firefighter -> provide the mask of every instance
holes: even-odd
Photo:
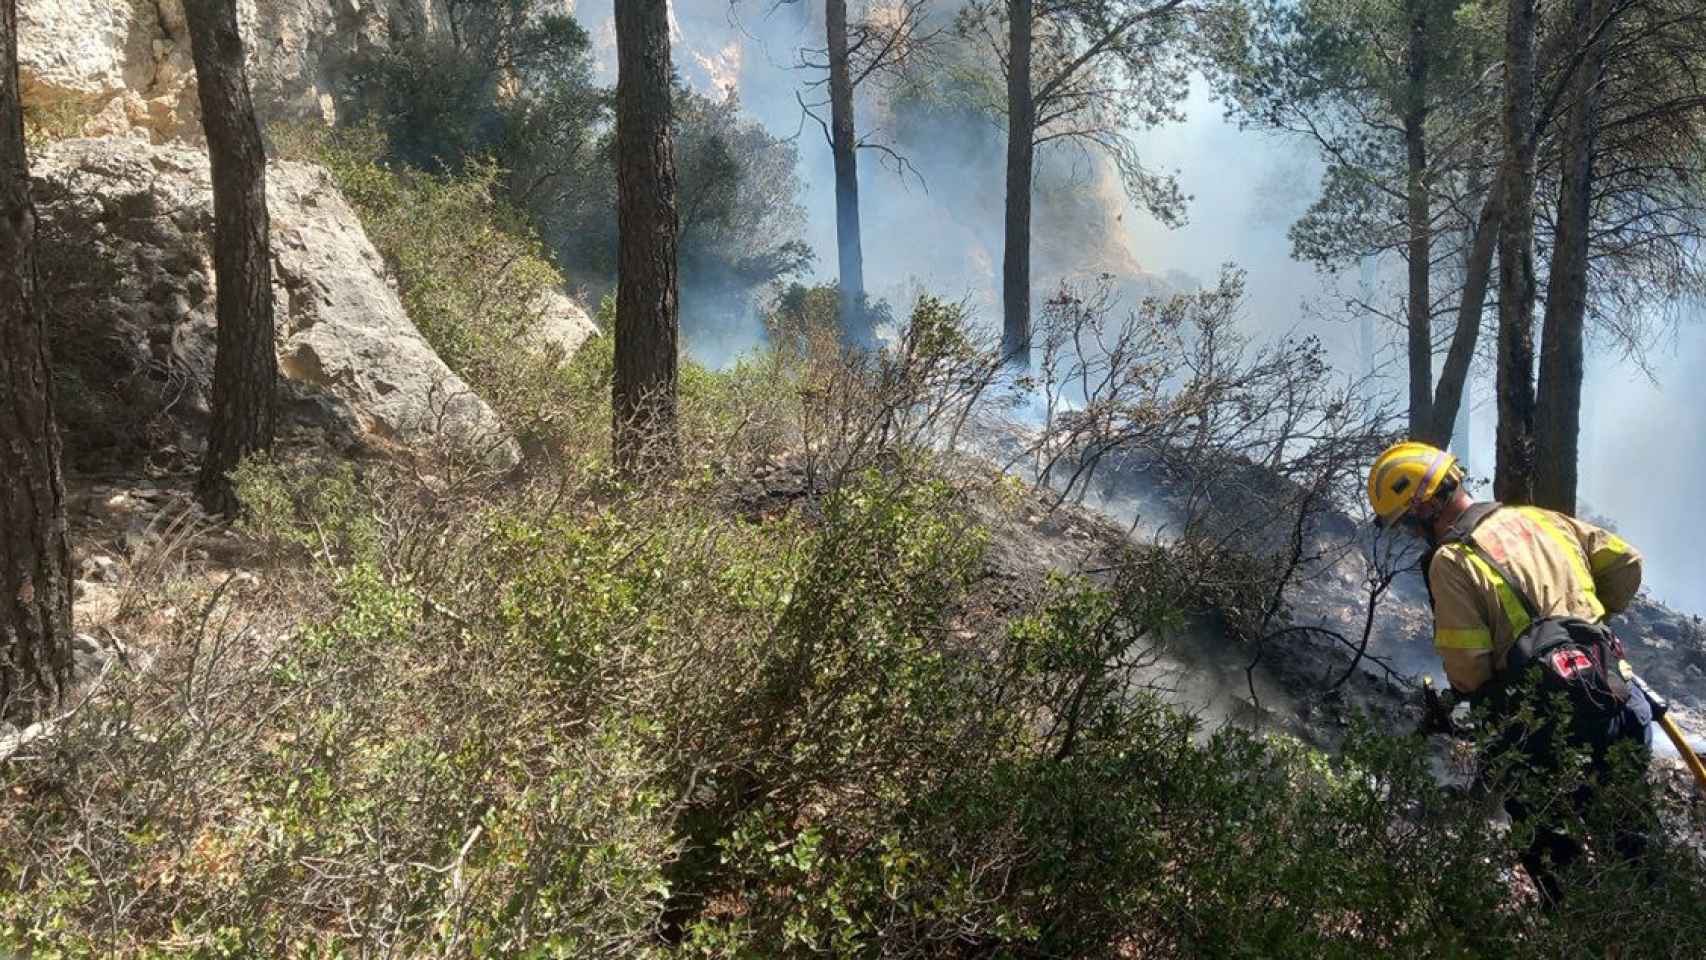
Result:
[[[1641,772],[1651,756],[1652,706],[1632,679],[1622,648],[1603,620],[1627,607],[1641,583],[1641,556],[1614,533],[1560,513],[1539,508],[1474,502],[1465,488],[1463,471],[1451,453],[1414,441],[1394,444],[1377,458],[1368,476],[1368,496],[1378,524],[1425,540],[1430,549],[1423,566],[1435,619],[1434,644],[1456,695],[1482,707],[1498,731],[1489,743],[1487,761],[1502,760],[1506,772],[1559,774],[1562,752],[1579,747],[1589,758],[1589,775],[1568,793],[1569,804],[1539,804],[1517,776],[1502,782],[1511,819],[1535,831],[1521,860],[1550,908],[1563,899],[1557,871],[1581,859],[1584,850],[1558,809],[1567,806],[1578,815],[1593,802],[1598,786],[1613,777],[1611,758],[1618,744],[1628,743]],[[1615,847],[1625,858],[1637,859],[1646,848],[1646,810],[1625,819],[1616,831]]]

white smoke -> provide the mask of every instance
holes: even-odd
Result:
[[[1043,297],[1077,256],[1088,270],[1140,273],[1126,278],[1130,289],[1196,286],[1215,277],[1228,261],[1248,271],[1249,328],[1270,334],[1307,333],[1318,336],[1346,375],[1361,373],[1364,363],[1358,328],[1338,306],[1356,288],[1356,276],[1330,277],[1292,259],[1286,228],[1316,198],[1320,163],[1305,144],[1229,124],[1199,83],[1186,104],[1187,121],[1143,134],[1138,142],[1151,169],[1176,170],[1191,202],[1185,227],[1170,230],[1139,210],[1093,165],[1083,190],[1096,198],[1099,216],[1037,214],[1033,284]],[[1696,495],[1705,464],[1697,438],[1706,422],[1706,380],[1688,375],[1706,361],[1706,332],[1686,323],[1677,339],[1649,356],[1656,383],[1617,356],[1589,356],[1580,495],[1585,511],[1609,520],[1647,556],[1647,583],[1656,597],[1684,610],[1706,612],[1706,504]],[[951,299],[964,298],[993,323],[998,317],[1004,158],[998,129],[970,127],[935,130],[909,157],[924,179],[899,175],[867,150],[860,157],[862,232],[869,292],[901,306],[919,286]],[[802,116],[796,95],[814,75],[794,68],[798,48],[822,45],[821,7],[806,0],[784,4],[768,0],[677,0],[672,5],[677,66],[686,81],[710,93],[733,82],[747,111],[775,132],[799,135],[808,242],[818,251],[818,279],[834,279],[833,161],[819,126]],[[1490,371],[1482,370],[1467,399],[1473,406],[1467,456],[1476,475],[1491,476],[1493,423]],[[575,9],[598,43],[607,83],[615,79],[609,0],[583,0]],[[1374,358],[1395,398],[1403,392],[1400,331],[1377,324]],[[1374,289],[1395,305],[1402,292],[1399,264],[1382,262]]]

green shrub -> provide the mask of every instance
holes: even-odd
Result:
[[[413,571],[392,578],[370,560],[338,558],[304,594],[279,597],[280,608],[238,611],[217,593],[157,647],[151,674],[121,679],[70,723],[51,752],[4,768],[6,796],[19,801],[1,818],[0,945],[34,955],[275,956],[413,955],[504,956],[646,955],[665,890],[661,872],[676,847],[644,719],[617,712],[565,713],[559,695],[567,687],[550,651],[518,642],[493,619],[465,620],[424,594]],[[306,482],[279,468],[253,461],[242,469],[250,523],[287,557],[337,541],[331,530],[398,526],[397,506],[339,473]],[[304,616],[309,621],[278,636],[275,617]],[[84,853],[67,858],[69,830]]]
[[[494,157],[510,168],[527,167],[527,176],[537,187],[563,164],[572,164],[595,138],[607,119],[608,93],[593,85],[592,40],[576,20],[536,0],[514,0],[506,3],[460,4],[443,11],[442,29],[399,29],[388,46],[365,47],[352,62],[343,95],[345,115],[384,131],[389,144],[385,157],[422,171],[455,173],[484,157]]]
[[[734,359],[727,367],[715,371],[683,355],[678,366],[678,416],[684,460],[690,472],[708,472],[718,477],[741,474],[752,462],[778,461],[800,441],[802,394],[798,362],[781,350],[764,349]],[[586,344],[564,370],[565,391],[584,400],[574,433],[585,438],[580,449],[607,455],[611,415],[611,384],[614,368],[614,336],[605,336]],[[609,295],[602,300],[595,320],[603,330],[615,330],[615,298]]]
[[[265,454],[248,457],[232,473],[232,482],[245,509],[238,528],[274,557],[321,560],[334,564],[374,562],[379,544],[379,532],[366,495],[351,464],[343,462],[322,469],[301,463],[277,463]]]
[[[5,765],[0,826],[0,944],[38,955],[264,956],[411,955],[491,956],[1538,957],[1595,955],[1608,929],[1638,956],[1682,956],[1697,935],[1706,882],[1698,853],[1663,843],[1655,854],[1662,887],[1601,856],[1577,879],[1592,891],[1551,917],[1522,905],[1511,884],[1511,846],[1477,799],[1439,787],[1422,741],[1354,728],[1340,757],[1228,728],[1210,733],[1145,691],[1132,670],[1176,633],[1193,585],[1177,583],[1162,551],[1131,556],[1105,584],[1058,579],[1027,609],[977,628],[984,543],[955,488],[926,476],[861,471],[815,507],[750,524],[690,495],[611,498],[592,482],[447,517],[430,555],[398,549],[422,499],[398,475],[302,474],[255,460],[239,473],[254,536],[286,558],[329,553],[308,590],[237,616],[228,596],[209,596],[159,648],[151,674],[118,676],[46,749]],[[282,631],[269,624],[290,610],[307,619]]]
[[[88,104],[73,98],[67,98],[43,104],[38,102],[25,105],[23,113],[25,145],[34,151],[58,141],[82,136],[86,125],[95,117],[95,113]]]

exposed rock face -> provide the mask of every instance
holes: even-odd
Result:
[[[61,388],[68,439],[89,435],[75,420],[154,411],[140,424],[189,423],[205,414],[214,352],[214,280],[206,243],[212,232],[212,198],[206,157],[198,150],[114,140],[77,140],[58,143],[31,159],[43,229],[44,285],[51,294],[53,349],[74,389]],[[478,446],[499,466],[514,465],[520,453],[493,411],[444,365],[412,324],[385,278],[383,263],[324,169],[309,163],[273,163],[268,171],[280,369],[289,380],[287,416],[313,426],[354,432],[370,441],[420,442],[441,434]],[[196,430],[185,428],[181,436],[149,438],[150,448],[165,442],[195,443]],[[138,443],[141,437],[118,435],[113,444]]]
[[[539,318],[534,335],[544,349],[559,351],[565,361],[573,356],[585,342],[601,332],[582,307],[559,290],[549,290],[536,307]]]
[[[134,106],[146,112],[142,96],[154,86],[157,62],[152,43],[155,32],[146,28],[145,5],[97,0],[26,0],[18,5],[21,97],[27,110],[45,111],[61,106],[98,113],[112,103],[119,119],[125,119],[125,105],[113,103],[127,91],[136,91]],[[187,44],[182,54],[187,62]]]
[[[124,135],[160,142],[175,139],[198,141],[201,137],[193,67],[181,0],[19,0],[21,93],[26,108],[75,128],[60,132],[95,136]],[[251,92],[262,124],[278,120],[335,120],[334,91],[359,56],[382,45],[393,29],[427,29],[434,21],[431,0],[238,0],[239,19],[245,36]]]

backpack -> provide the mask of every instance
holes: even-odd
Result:
[[[1489,703],[1496,715],[1512,710],[1531,689],[1547,700],[1561,692],[1570,704],[1574,729],[1580,734],[1591,732],[1622,711],[1632,695],[1628,677],[1632,675],[1622,643],[1606,625],[1574,617],[1540,617],[1538,607],[1514,577],[1473,539],[1474,528],[1502,506],[1496,503],[1482,503],[1469,509],[1447,535],[1445,543],[1458,543],[1477,555],[1511,591],[1531,618],[1508,653],[1505,667],[1471,699]],[[1523,682],[1533,674],[1533,687]]]

